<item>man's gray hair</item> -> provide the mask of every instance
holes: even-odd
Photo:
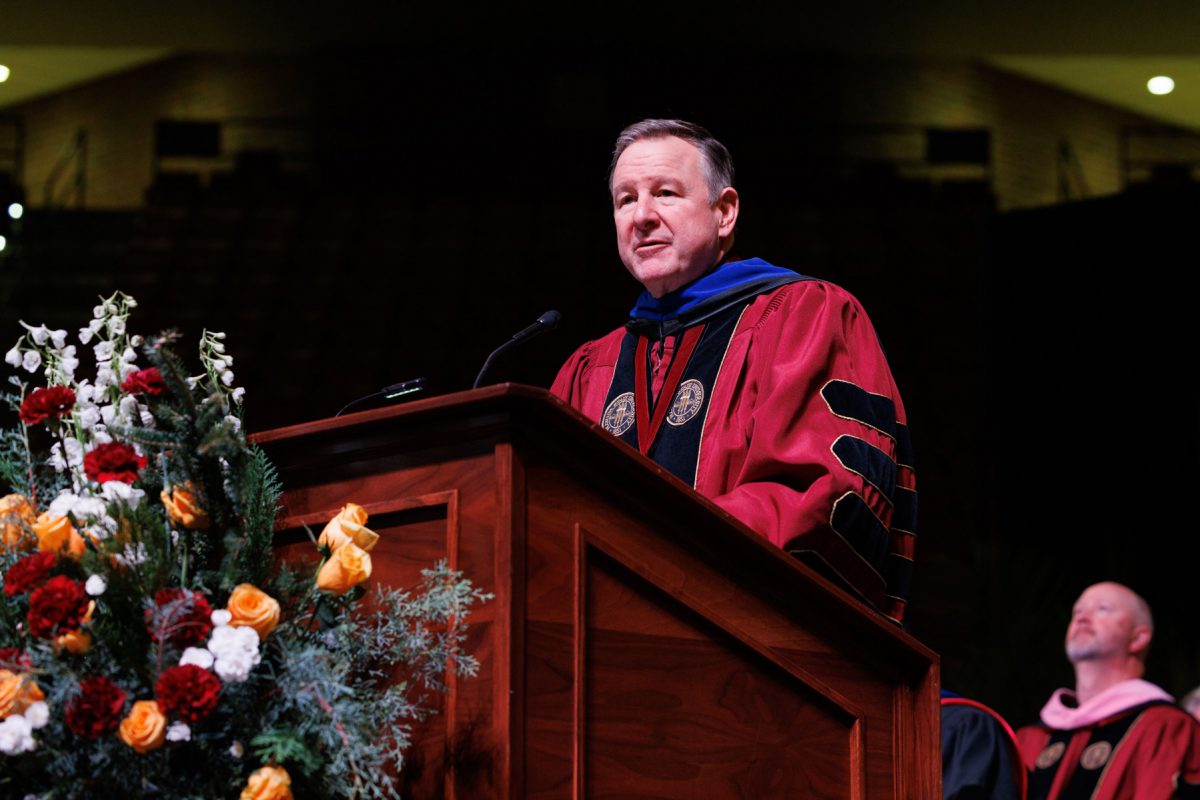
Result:
[[[680,138],[693,144],[700,152],[710,203],[715,202],[723,189],[734,185],[734,169],[731,156],[726,147],[704,128],[694,123],[676,119],[645,119],[629,126],[622,131],[616,141],[608,176],[609,189],[611,193],[613,176],[617,162],[624,150],[638,140],[672,137]]]

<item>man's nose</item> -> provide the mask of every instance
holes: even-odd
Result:
[[[657,224],[658,218],[657,212],[653,205],[653,199],[646,196],[638,198],[634,210],[634,223],[639,227],[645,227]]]

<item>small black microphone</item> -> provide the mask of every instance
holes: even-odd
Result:
[[[383,397],[390,400],[402,396],[419,392],[425,388],[426,379],[422,377],[413,379],[390,385],[378,391],[366,396],[358,398],[345,406],[334,415],[336,418],[351,408],[363,402],[376,398]]]
[[[491,363],[496,356],[514,346],[539,334],[556,328],[560,323],[562,316],[557,310],[549,310],[544,313],[532,324],[515,334],[506,342],[489,354],[476,378],[472,388],[478,388]]]

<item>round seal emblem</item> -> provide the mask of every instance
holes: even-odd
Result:
[[[1083,768],[1090,770],[1098,769],[1106,764],[1112,752],[1112,747],[1111,743],[1104,741],[1099,741],[1088,746],[1081,755],[1080,759],[1080,763]]]
[[[610,402],[606,408],[601,420],[602,427],[614,435],[620,437],[633,426],[635,419],[635,408],[634,393],[626,392],[619,395]]]
[[[677,427],[684,425],[696,416],[703,404],[704,398],[704,388],[700,381],[695,379],[689,379],[681,384],[666,417],[668,423]]]
[[[1046,769],[1054,765],[1061,757],[1065,749],[1065,742],[1057,742],[1051,744],[1041,751],[1036,760],[1035,764],[1037,769]]]

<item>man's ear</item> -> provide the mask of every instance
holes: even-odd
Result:
[[[725,187],[718,196],[713,206],[719,213],[719,234],[722,238],[732,234],[737,220],[739,205],[738,192],[732,187]]]
[[[1129,645],[1129,652],[1132,654],[1139,654],[1144,655],[1148,649],[1152,636],[1152,632],[1149,626],[1143,624],[1135,625]]]

